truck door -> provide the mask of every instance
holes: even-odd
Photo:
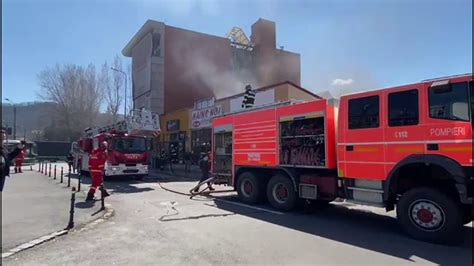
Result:
[[[452,79],[454,80],[438,81],[426,84],[427,97],[426,104],[428,113],[427,120],[428,122],[425,130],[427,142],[425,145],[426,153],[442,155],[450,158],[456,161],[463,166],[472,166],[472,148],[473,134],[472,130],[473,120],[472,118],[473,114],[472,106],[473,98],[472,80],[462,79]]]
[[[386,159],[385,170],[387,174],[398,162],[413,154],[424,154],[424,146],[423,141],[425,137],[424,131],[420,129],[424,122],[423,118],[426,111],[420,110],[421,102],[425,96],[422,89],[422,84],[415,84],[413,85],[405,86],[388,90],[383,93],[383,97],[387,100],[387,104],[385,108],[387,111],[387,119],[384,125],[385,131],[385,155]]]
[[[384,161],[385,163],[383,139],[384,141],[384,134],[382,125],[384,121],[384,111],[382,107],[385,100],[376,92],[345,96],[341,101],[341,110],[340,114],[346,122],[342,123],[344,128],[342,131],[344,142],[338,144],[343,153],[342,159],[339,163],[339,168],[342,169],[343,176],[351,178],[357,178],[381,180],[385,177]]]

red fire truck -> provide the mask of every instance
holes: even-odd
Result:
[[[248,203],[256,203],[265,198],[274,208],[286,211],[292,209],[299,199],[324,204],[339,198],[356,203],[384,207],[388,211],[396,209],[399,222],[405,231],[413,237],[421,240],[439,242],[452,240],[464,224],[473,220],[472,210],[474,193],[473,160],[473,115],[474,109],[473,75],[469,74],[423,81],[415,84],[358,93],[342,96],[339,100],[319,99],[306,102],[282,102],[224,115],[213,120],[212,171],[219,181],[234,187],[241,201]]]
[[[133,110],[126,120],[117,123],[106,127],[91,128],[85,129],[85,136],[76,143],[73,144],[73,148],[76,167],[80,173],[85,174],[89,173],[89,168],[88,164],[90,155],[93,149],[98,147],[99,143],[106,140],[109,144],[108,149],[108,158],[105,167],[105,177],[118,176],[133,176],[137,179],[141,179],[148,174],[148,167],[150,159],[150,151],[151,139],[146,137],[155,136],[160,132],[159,116],[151,112],[144,110]]]

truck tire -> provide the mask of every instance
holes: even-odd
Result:
[[[250,172],[244,172],[238,176],[237,187],[238,196],[240,200],[246,203],[253,204],[258,203],[261,199],[261,195],[262,195],[260,186],[262,186],[254,174]]]
[[[474,215],[473,207],[471,206],[464,206],[463,209],[463,223],[464,225],[469,224],[472,220],[473,222],[473,213]]]
[[[397,205],[397,217],[401,226],[407,234],[416,239],[429,242],[442,243],[453,243],[462,238],[460,232],[462,228],[462,214],[460,206],[452,199],[437,189],[423,187],[425,188],[415,188],[410,190],[403,194]]]
[[[296,192],[294,189],[292,181],[285,175],[278,174],[273,176],[268,183],[267,188],[267,196],[268,200],[273,207],[278,210],[285,211],[289,211],[294,208],[297,202],[297,197]]]

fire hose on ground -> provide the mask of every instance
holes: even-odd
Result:
[[[209,183],[213,184],[211,183],[217,178],[215,177],[211,177],[201,182],[200,182],[196,185],[190,190],[189,189],[189,193],[182,192],[164,187],[161,183],[162,182],[157,182],[160,187],[161,188],[166,191],[177,194],[185,196],[189,196],[191,200],[194,196],[202,195],[201,196],[209,197],[213,197],[209,195],[212,193],[215,194],[229,192],[233,192],[234,190],[211,191],[206,191],[210,188],[207,186],[203,189],[199,191],[195,192],[195,190],[199,188],[209,182]]]

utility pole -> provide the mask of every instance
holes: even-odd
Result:
[[[113,67],[111,67],[111,69],[120,73],[124,75],[125,80],[125,84],[124,89],[125,87],[124,100],[124,118],[126,118],[127,114],[127,83],[128,81],[127,74],[123,71]]]
[[[13,127],[13,138],[15,141],[16,137],[16,118],[17,108],[16,104],[13,103],[9,98],[5,98],[6,101],[10,102],[13,106],[14,119],[13,124],[14,124]]]

